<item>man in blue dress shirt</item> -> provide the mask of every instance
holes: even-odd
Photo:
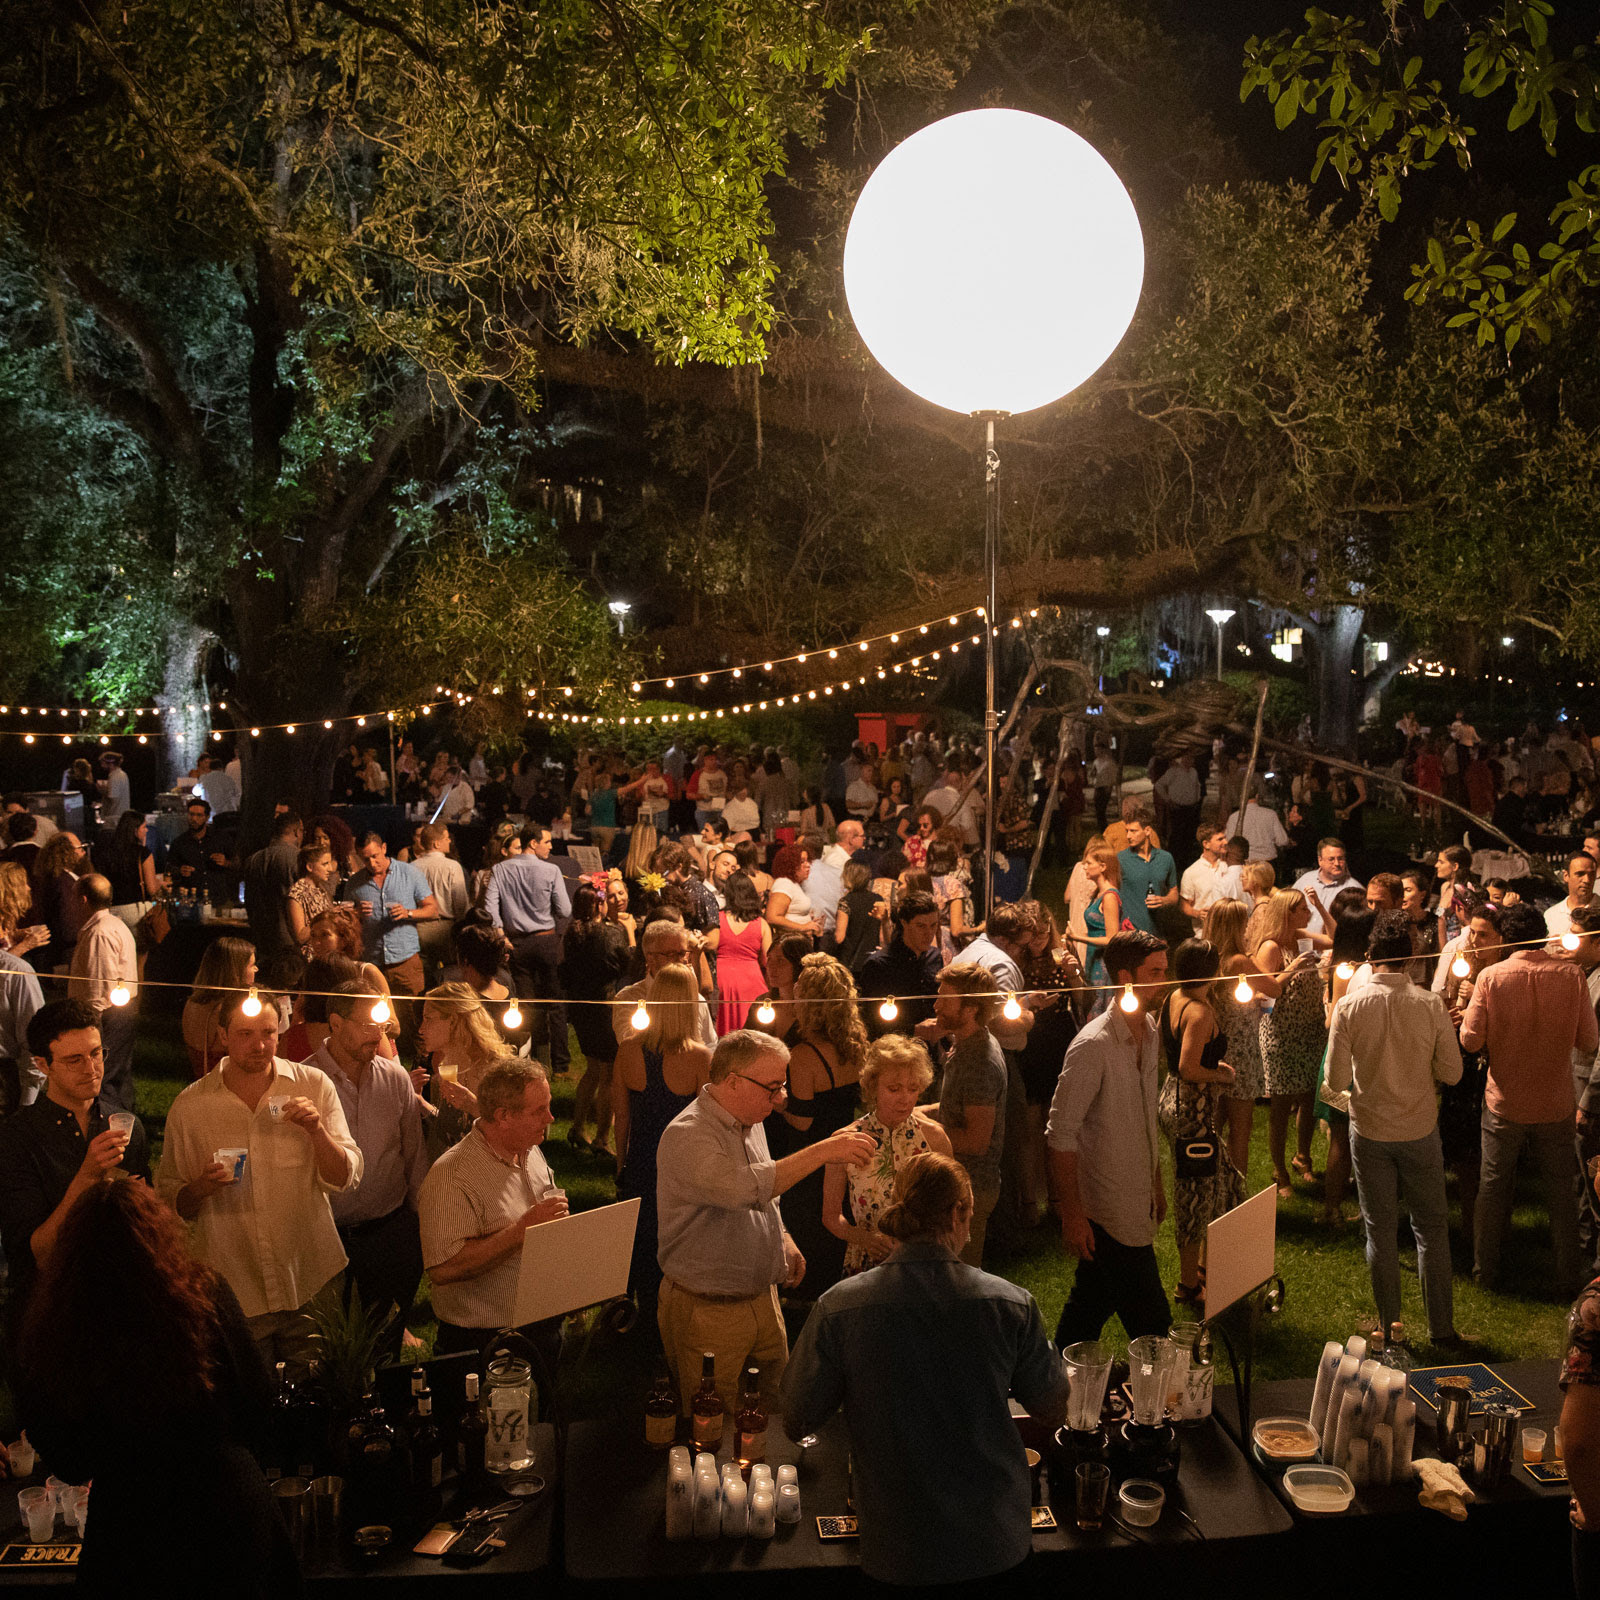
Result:
[[[550,860],[552,837],[549,827],[531,825],[523,831],[523,854],[498,863],[492,870],[485,898],[485,912],[506,934],[512,945],[511,971],[518,997],[560,1002],[564,997],[559,972],[562,953],[564,922],[571,917],[571,903],[562,873]],[[547,1043],[551,1076],[567,1071],[569,1060],[566,1013],[563,1004],[541,1004],[534,1008],[531,1033],[535,1044]]]
[[[440,916],[428,879],[413,865],[389,858],[383,835],[368,831],[358,849],[365,866],[344,885],[343,898],[353,903],[361,919],[366,958],[384,972],[393,995],[421,996],[425,986],[419,934],[415,924]],[[409,1055],[414,1051],[418,1007],[396,999],[396,1015],[401,1027],[401,1049]]]

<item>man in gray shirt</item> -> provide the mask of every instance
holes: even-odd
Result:
[[[977,964],[965,961],[946,967],[940,974],[933,1024],[955,1042],[944,1064],[937,1114],[950,1138],[954,1157],[964,1165],[972,1185],[974,1209],[969,1238],[959,1254],[969,1266],[981,1267],[986,1229],[1000,1194],[1007,1096],[1006,1061],[988,1025],[1000,1007],[999,990],[992,975]]]
[[[707,1084],[663,1132],[657,1151],[658,1257],[663,1276],[657,1317],[666,1354],[677,1377],[683,1412],[700,1382],[703,1354],[714,1356],[717,1389],[730,1413],[735,1409],[741,1372],[750,1362],[760,1366],[763,1398],[774,1412],[789,1348],[776,1286],[796,1287],[805,1273],[805,1259],[783,1227],[776,1197],[825,1164],[857,1165],[875,1158],[879,1146],[870,1136],[848,1128],[773,1162],[761,1123],[785,1100],[788,1048],[773,1036],[750,1029],[725,1034],[714,1051]]]
[[[1113,935],[1102,949],[1105,968],[1115,985],[1131,985],[1139,1007],[1130,1015],[1117,1002],[1083,1028],[1069,1046],[1051,1105],[1047,1134],[1048,1159],[1066,1248],[1079,1259],[1074,1284],[1057,1326],[1057,1346],[1098,1338],[1108,1317],[1118,1314],[1129,1337],[1165,1333],[1172,1319],[1152,1246],[1167,1209],[1158,1157],[1156,1112],[1158,1033],[1148,1009],[1166,996],[1167,948],[1156,935],[1133,929]]]

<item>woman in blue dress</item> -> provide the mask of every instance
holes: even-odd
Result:
[[[1085,940],[1089,957],[1086,973],[1090,984],[1098,988],[1108,982],[1101,949],[1121,927],[1120,870],[1116,853],[1105,845],[1090,846],[1083,858],[1084,869],[1094,886],[1094,896],[1084,913]],[[1096,1012],[1103,1009],[1107,991],[1101,988],[1094,998]]]

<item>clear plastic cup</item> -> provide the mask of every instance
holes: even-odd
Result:
[[[216,1150],[213,1157],[215,1161],[231,1169],[230,1183],[242,1180],[248,1155],[248,1148],[236,1147],[229,1147]]]
[[[13,1474],[18,1477],[25,1478],[32,1475],[36,1461],[36,1453],[24,1434],[19,1440],[7,1447],[7,1454]]]
[[[45,1487],[51,1495],[53,1504],[58,1514],[64,1510],[64,1495],[69,1492],[72,1486],[65,1481],[55,1476],[51,1476],[46,1479]]]
[[[86,1529],[90,1491],[90,1485],[79,1485],[66,1491],[66,1503],[63,1508],[64,1518],[75,1526],[81,1539]]]
[[[125,1136],[131,1135],[135,1120],[134,1113],[123,1111],[118,1111],[109,1114],[107,1120],[109,1129]]]
[[[49,1489],[44,1487],[36,1487],[20,1491],[17,1496],[18,1509],[22,1520],[27,1527],[30,1540],[35,1543],[48,1543],[53,1536],[56,1511],[54,1497]]]
[[[1544,1429],[1525,1427],[1521,1431],[1522,1461],[1528,1464],[1536,1464],[1543,1461],[1547,1435]]]
[[[268,1096],[267,1102],[269,1117],[275,1121],[281,1120],[286,1106],[290,1098],[288,1094],[276,1094]]]

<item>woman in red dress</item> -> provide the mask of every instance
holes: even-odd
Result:
[[[744,1027],[750,1006],[761,998],[768,986],[763,963],[772,938],[771,927],[762,914],[762,900],[752,881],[742,872],[735,872],[723,883],[724,908],[719,915],[719,926],[715,939],[719,1001],[716,1022],[718,1037]]]

